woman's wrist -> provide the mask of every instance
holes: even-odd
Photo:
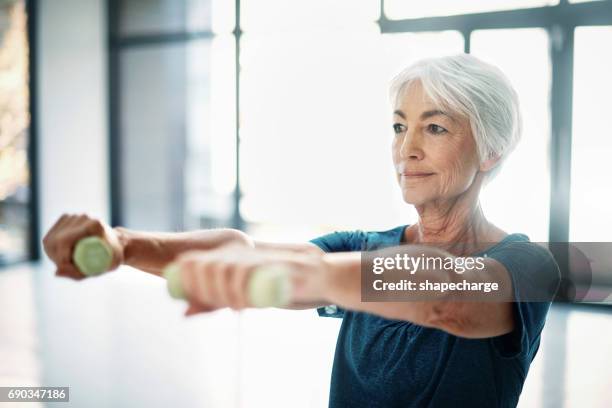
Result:
[[[359,252],[346,252],[342,253],[326,253],[320,258],[325,272],[323,275],[322,294],[324,299],[328,302],[345,306],[349,306],[355,302],[359,302],[361,298],[361,258]]]
[[[112,230],[117,240],[121,254],[122,264],[129,264],[129,256],[130,240],[131,242],[130,235],[130,231],[122,227],[113,227]]]

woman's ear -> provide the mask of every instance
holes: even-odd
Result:
[[[499,164],[501,157],[500,155],[496,153],[492,153],[489,158],[484,161],[480,164],[480,169],[478,169],[482,172],[487,172],[491,170]]]

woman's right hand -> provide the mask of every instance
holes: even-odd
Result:
[[[90,236],[98,236],[104,239],[112,248],[113,258],[110,270],[115,269],[124,262],[124,246],[117,231],[111,228],[108,224],[84,214],[63,214],[47,233],[43,239],[43,246],[45,251],[48,256],[55,264],[57,268],[56,272],[56,276],[61,276],[79,280],[86,277],[73,263],[72,256],[75,246],[80,239]]]

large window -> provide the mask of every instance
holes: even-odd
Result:
[[[524,121],[523,140],[505,165],[505,170],[482,192],[483,209],[492,221],[510,232],[521,231],[527,233],[533,241],[606,240],[605,211],[606,196],[603,187],[606,162],[601,158],[609,156],[612,152],[605,138],[605,130],[600,130],[593,118],[603,116],[606,91],[610,84],[607,73],[610,67],[607,49],[601,47],[606,41],[612,21],[612,1],[592,1],[522,0],[460,2],[441,0],[416,5],[394,0],[386,0],[383,7],[385,14],[380,22],[382,32],[389,35],[408,32],[439,31],[454,29],[460,31],[465,39],[465,50],[497,65],[506,73],[519,93]]]
[[[355,10],[354,14],[344,11],[343,17],[346,27],[313,27],[267,34],[245,31],[243,46],[241,107],[243,112],[240,131],[242,152],[241,176],[244,198],[241,208],[243,216],[254,233],[270,234],[269,238],[306,240],[334,228],[386,229],[405,220],[412,220],[411,209],[401,203],[401,197],[394,177],[391,156],[392,135],[387,90],[389,78],[407,61],[434,54],[459,53],[463,48],[463,39],[458,32],[406,34],[382,37],[373,20],[376,16]],[[263,11],[250,17],[256,21],[270,14]],[[265,94],[265,105],[260,102]]]
[[[605,202],[601,187],[602,160],[608,153],[604,131],[594,129],[593,113],[605,105],[604,78],[609,67],[606,50],[593,50],[609,33],[611,1],[571,3],[554,0],[477,1],[468,3],[441,1],[413,4],[393,0],[288,2],[277,0],[232,2],[203,0],[168,1],[112,0],[111,4],[111,51],[114,221],[136,228],[172,230],[233,225],[261,238],[302,241],[330,230],[348,228],[383,229],[414,220],[414,211],[403,204],[393,178],[390,154],[389,108],[385,90],[393,73],[419,58],[467,51],[502,68],[518,91],[524,122],[523,138],[496,180],[484,189],[481,202],[488,217],[507,232],[526,232],[533,241],[598,240]]]
[[[503,169],[492,183],[484,189],[481,199],[485,213],[497,225],[509,232],[520,231],[525,233],[534,241],[544,242],[548,240],[550,199],[550,91],[551,83],[548,36],[545,30],[540,28],[531,29],[514,29],[480,30],[474,31],[471,36],[471,53],[499,67],[509,78],[518,93],[523,119],[523,129],[522,140],[506,162]],[[521,47],[510,47],[511,43],[521,43]]]
[[[596,210],[605,200],[587,200],[598,183],[589,175],[598,161],[587,158],[589,150],[605,156],[606,146],[591,140],[601,132],[590,129],[586,114],[604,105],[591,97],[593,87],[606,68],[605,52],[588,52],[593,36],[607,36],[606,27],[577,28],[574,45],[574,25],[603,24],[610,0],[574,5],[554,0],[525,0],[464,3],[437,1],[407,7],[399,1],[332,2],[241,1],[115,1],[111,2],[113,97],[114,219],[131,227],[169,230],[233,225],[269,239],[303,240],[332,229],[349,228],[379,229],[414,220],[413,211],[402,204],[391,171],[386,87],[392,74],[418,58],[467,51],[495,64],[507,74],[519,93],[524,121],[523,140],[506,163],[504,171],[482,193],[483,208],[492,221],[510,232],[521,231],[537,241],[583,239],[595,229],[579,216]],[[576,71],[575,76],[567,59],[575,56]],[[570,190],[570,173],[575,183]],[[575,99],[572,106],[572,79]]]
[[[36,256],[35,212],[34,203],[35,198],[32,177],[31,161],[33,150],[30,128],[31,121],[30,110],[30,72],[28,30],[26,4],[23,0],[0,1],[0,266],[19,261],[29,259]]]
[[[580,27],[576,29],[575,38],[574,71],[574,97],[572,151],[571,196],[571,211],[570,236],[572,241],[592,241],[605,242],[612,241],[612,221],[611,212],[612,192],[609,178],[612,173],[612,133],[605,123],[609,116],[610,96],[612,92],[612,49],[601,44],[612,44],[612,25],[607,27]]]

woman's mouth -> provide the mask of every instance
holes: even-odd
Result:
[[[400,174],[402,175],[402,177],[409,179],[420,179],[425,178],[434,174],[435,173],[417,172],[404,172]]]

